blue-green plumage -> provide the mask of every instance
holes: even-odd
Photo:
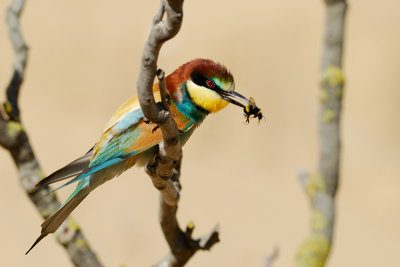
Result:
[[[179,112],[181,112],[183,115],[192,120],[192,123],[197,122],[202,122],[209,112],[201,108],[194,103],[193,102],[187,90],[186,84],[182,84],[181,87],[183,95],[181,99],[178,101],[173,101],[172,104],[176,106]]]
[[[115,113],[105,129],[96,145],[83,156],[62,168],[39,182],[37,186],[45,186],[58,181],[73,177],[66,185],[79,181],[75,190],[59,210],[45,221],[43,222],[41,234],[27,253],[42,239],[47,235],[54,232],[81,201],[98,186],[120,174],[134,165],[142,166],[157,153],[157,147],[163,137],[160,129],[154,124],[146,120],[136,97],[133,97],[120,107]],[[229,96],[237,97],[251,104],[247,99],[240,95],[232,93],[234,88],[233,77],[225,67],[210,60],[197,59],[183,65],[170,75],[166,77],[167,89],[171,99],[171,112],[180,132],[181,145],[185,144],[188,139],[209,113],[214,113],[224,108],[230,102],[238,105],[238,101],[230,100]],[[154,97],[160,101],[160,95],[158,84],[153,87]]]

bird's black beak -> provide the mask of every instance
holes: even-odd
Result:
[[[249,119],[252,118],[258,118],[259,121],[264,117],[260,108],[257,107],[255,102],[253,98],[248,99],[242,95],[232,90],[228,91],[220,90],[220,89],[215,91],[226,101],[236,105],[243,108],[243,112],[246,118],[246,123],[249,123]],[[246,105],[242,104],[245,103]]]
[[[231,91],[217,90],[217,93],[226,101],[241,107],[244,108],[247,106],[251,106],[255,108],[257,108],[257,106],[252,102],[244,96],[234,91]],[[241,102],[247,103],[245,104],[247,105],[242,104]]]

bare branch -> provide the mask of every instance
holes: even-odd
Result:
[[[189,224],[185,233],[180,228],[176,216],[181,187],[179,179],[180,175],[180,168],[182,155],[179,131],[171,113],[169,107],[170,105],[164,78],[164,72],[161,70],[156,71],[159,52],[163,43],[172,38],[177,34],[181,26],[183,14],[182,8],[183,0],[161,0],[160,8],[154,18],[151,31],[143,51],[141,67],[137,84],[138,96],[142,110],[146,118],[153,122],[158,124],[163,134],[163,140],[160,144],[158,153],[146,166],[146,171],[151,178],[154,186],[159,190],[161,195],[160,204],[160,223],[165,237],[170,247],[170,253],[155,266],[184,266],[187,261],[199,250],[209,250],[219,239],[218,226],[208,235],[199,239],[192,239],[192,233],[194,228],[194,224]],[[156,104],[153,95],[153,87],[154,79],[157,74],[159,81],[159,86],[161,94],[161,103]]]
[[[19,21],[19,17],[22,12],[24,6],[25,0],[14,0],[10,6],[7,11],[7,24],[9,32],[9,36],[15,53],[14,69],[14,73],[11,81],[6,91],[7,101],[3,104],[6,110],[11,119],[19,120],[18,97],[20,87],[23,81],[24,72],[26,64],[27,58],[28,48],[23,38],[20,30]]]
[[[142,61],[137,84],[138,96],[142,110],[146,118],[153,122],[158,124],[162,131],[164,140],[164,147],[160,151],[160,156],[168,158],[171,162],[179,159],[182,155],[178,129],[168,109],[159,110],[155,102],[152,90],[157,67],[157,61],[160,49],[163,43],[176,35],[180,28],[183,15],[182,10],[183,0],[168,1],[162,0],[160,9],[153,20],[153,26],[149,37],[143,50]],[[165,12],[167,16],[166,19],[162,20]],[[171,171],[173,165],[168,164]],[[173,174],[170,170],[169,177]]]
[[[320,140],[319,163],[318,171],[314,173],[308,174],[304,171],[299,174],[300,180],[311,202],[312,212],[312,229],[310,237],[306,240],[300,248],[296,257],[295,266],[324,266],[328,258],[332,243],[332,238],[334,229],[335,209],[335,197],[338,185],[340,160],[340,121],[344,81],[342,65],[344,26],[345,17],[347,6],[346,0],[325,0],[326,7],[325,24],[325,30],[321,65],[320,100],[319,131]]]
[[[160,199],[160,210],[159,219],[162,230],[170,248],[170,253],[166,255],[163,259],[154,266],[161,267],[175,267],[184,266],[191,257],[199,250],[209,250],[215,243],[219,242],[219,225],[216,225],[212,231],[209,234],[198,239],[193,239],[192,235],[195,226],[192,222],[187,225],[186,232],[182,231],[176,218],[177,206],[177,200],[175,205],[169,205],[173,202],[168,202],[168,196],[163,189],[159,189],[162,197]],[[179,181],[180,173],[180,165],[181,161],[179,160],[175,165],[173,175],[170,180],[165,180],[150,175],[154,183],[156,179],[161,183],[168,184],[172,184],[171,188],[176,190],[178,197],[181,186]]]
[[[14,73],[11,81],[6,91],[6,101],[4,104],[4,114],[0,113],[0,145],[10,152],[18,171],[21,185],[43,218],[46,218],[56,211],[60,206],[55,194],[50,192],[50,188],[46,187],[39,189],[35,188],[35,184],[45,176],[39,165],[29,141],[27,134],[21,123],[18,102],[19,91],[23,81],[28,52],[27,46],[21,34],[19,22],[19,17],[24,6],[25,0],[14,0],[7,12],[7,23],[9,31],[9,35],[15,52]],[[57,232],[57,240],[67,251],[71,259],[75,266],[85,267],[102,266],[98,259],[90,247],[77,224],[72,218],[68,218],[59,229]]]
[[[144,114],[151,121],[158,124],[162,131],[163,135],[163,140],[160,145],[158,154],[146,165],[146,171],[151,178],[154,186],[159,190],[161,195],[160,202],[160,223],[165,237],[170,248],[170,253],[159,262],[155,266],[184,266],[197,250],[209,250],[219,239],[218,226],[208,235],[199,239],[193,239],[192,235],[194,228],[194,223],[189,224],[185,233],[180,228],[176,216],[181,187],[179,179],[182,154],[178,129],[169,109],[169,101],[164,78],[164,72],[160,70],[156,72],[157,66],[157,60],[162,44],[176,35],[180,28],[182,20],[182,0],[162,0],[160,8],[153,20],[153,26],[149,37],[144,48],[141,67],[137,84],[139,100]],[[154,78],[156,74],[159,80],[159,85],[162,99],[160,105],[156,105],[153,94],[153,88]],[[163,21],[163,19],[166,12],[166,17]]]

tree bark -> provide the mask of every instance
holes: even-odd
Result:
[[[38,190],[34,185],[46,176],[40,167],[29,141],[28,135],[22,124],[18,102],[18,98],[20,90],[24,77],[25,69],[28,56],[28,48],[22,36],[19,23],[19,18],[25,3],[25,0],[14,0],[7,12],[7,24],[9,32],[9,36],[15,52],[14,71],[13,76],[9,85],[6,90],[6,100],[4,104],[4,113],[0,112],[0,146],[8,150],[17,168],[21,185],[32,202],[43,218],[46,218],[55,212],[61,205],[54,192],[50,192],[50,188],[47,186]],[[79,226],[73,219],[69,217],[56,232],[57,241],[65,248],[73,264],[78,267],[100,267],[102,265],[96,255],[90,247],[88,242],[82,233]]]
[[[340,154],[340,120],[343,95],[344,77],[342,69],[342,64],[344,29],[345,16],[347,8],[347,4],[345,0],[325,0],[325,31],[324,35],[321,68],[321,75],[319,97],[320,102],[319,123],[319,166],[317,172],[309,174],[303,171],[299,176],[302,184],[311,202],[312,214],[312,221],[311,234],[299,249],[295,261],[295,266],[300,267],[319,267],[324,266],[328,258],[332,245],[333,239],[335,212],[335,198],[339,180]]]
[[[199,250],[209,250],[219,239],[218,226],[208,235],[202,238],[196,239],[192,239],[192,233],[194,229],[194,223],[189,223],[185,232],[180,229],[176,216],[180,194],[181,187],[179,179],[182,154],[178,129],[170,111],[163,71],[157,69],[157,61],[160,49],[163,43],[172,38],[177,34],[181,26],[183,14],[183,0],[161,0],[160,8],[153,20],[152,28],[148,39],[143,50],[141,66],[137,86],[138,95],[141,107],[146,118],[152,122],[158,124],[163,134],[163,140],[160,145],[158,153],[146,166],[146,171],[152,180],[153,184],[160,192],[160,224],[166,239],[170,248],[170,253],[154,266],[163,267],[169,266],[173,267],[184,266],[189,259]],[[159,80],[162,101],[160,106],[155,103],[152,89],[156,74]]]

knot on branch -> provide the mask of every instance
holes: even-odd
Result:
[[[19,122],[11,120],[5,120],[0,113],[0,146],[1,146],[10,151],[19,146],[20,145],[20,141],[24,132],[24,130],[22,126]]]
[[[175,27],[178,27],[180,25],[183,18],[183,14],[181,13],[173,13],[170,18],[171,22],[172,26],[171,24],[172,27],[171,28],[170,26],[171,30],[175,30]]]
[[[149,68],[153,67],[155,63],[155,59],[149,56],[147,56],[143,58],[143,65],[145,68]]]
[[[25,66],[26,60],[26,55],[29,49],[29,47],[25,44],[23,43],[21,44],[17,47],[15,49],[16,53],[22,54],[24,54],[20,56],[23,58],[24,64]]]
[[[166,121],[170,115],[170,112],[166,110],[162,109],[161,110],[161,106],[160,109],[158,113],[158,116],[156,121],[153,122],[161,124],[165,122],[166,122]],[[160,102],[156,103],[159,104],[156,106],[160,106],[161,104]]]

